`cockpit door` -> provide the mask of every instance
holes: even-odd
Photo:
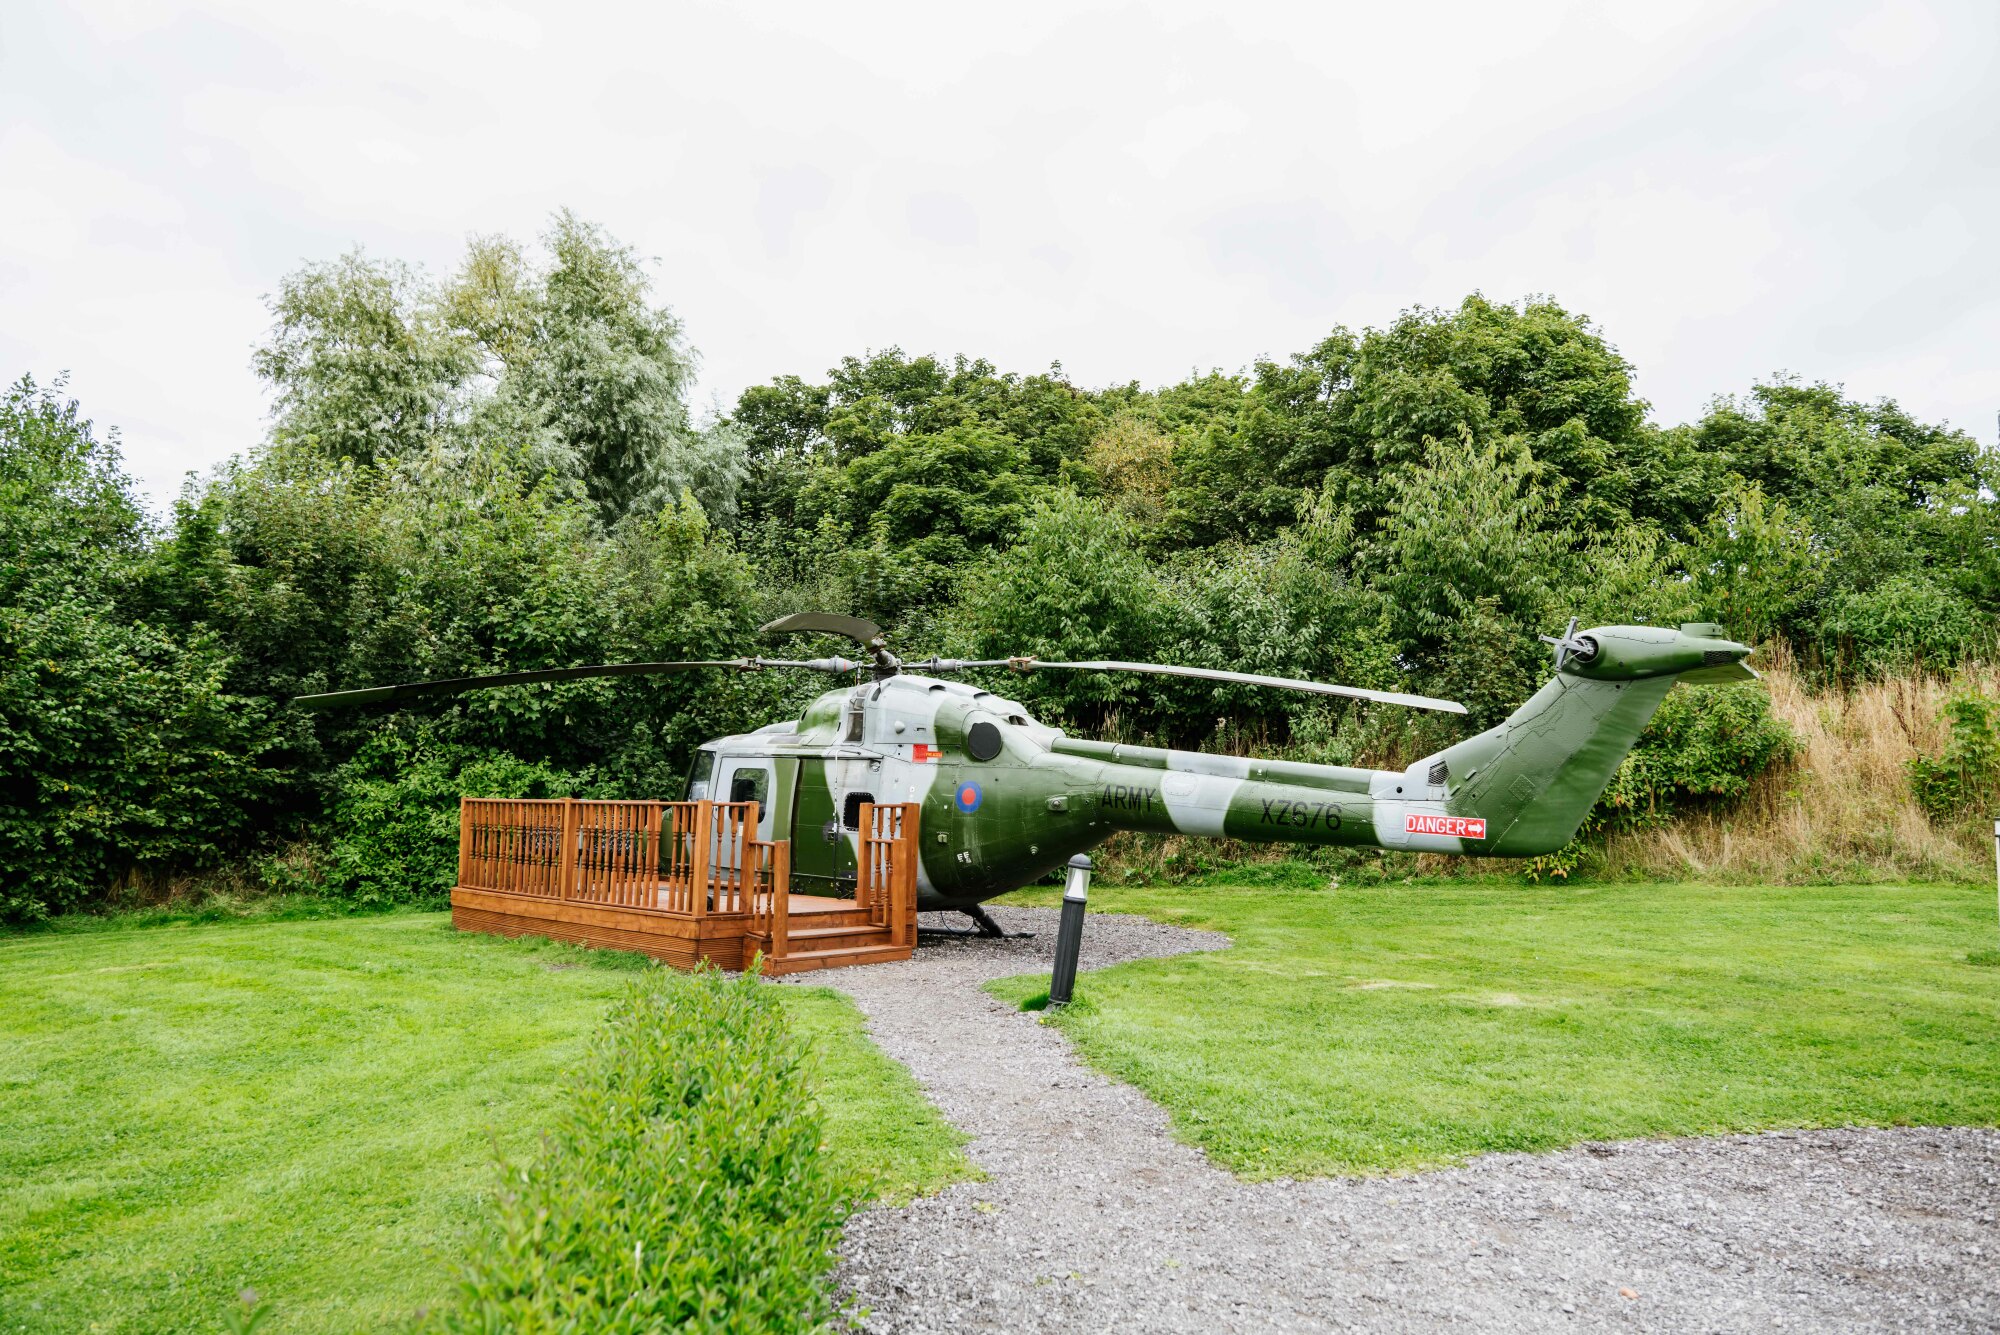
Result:
[[[779,799],[773,761],[765,757],[735,757],[724,755],[718,757],[709,790],[711,800],[736,803],[754,801],[758,804],[758,823],[751,837],[768,842],[774,827]],[[718,869],[734,870],[737,864],[737,849],[725,839],[718,846],[715,856]]]
[[[840,761],[817,757],[800,759],[790,823],[792,846],[792,872],[794,889],[802,893],[834,897],[851,897],[856,878],[855,840],[843,811],[849,795],[836,786],[835,773]]]

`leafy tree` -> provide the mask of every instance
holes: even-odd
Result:
[[[698,432],[690,422],[686,399],[695,368],[678,320],[668,310],[648,305],[649,283],[633,251],[606,238],[602,230],[563,212],[544,239],[553,261],[530,296],[491,303],[498,316],[489,324],[501,337],[489,346],[496,358],[513,351],[502,389],[535,406],[544,425],[576,452],[589,495],[608,523],[636,510],[652,510],[690,490],[717,513],[732,511],[742,471],[738,438],[729,432]]]
[[[1135,529],[1121,515],[1065,489],[1041,495],[1024,520],[1015,543],[991,555],[970,574],[948,620],[954,648],[973,658],[1025,655],[1053,659],[1145,658],[1156,633],[1157,583],[1137,546]],[[1054,718],[1101,722],[1122,703],[1134,699],[1138,688],[1132,677],[1115,674],[1052,673],[1009,679],[1004,690],[1049,711]]]
[[[1539,470],[1526,452],[1503,454],[1497,445],[1480,446],[1469,440],[1432,447],[1426,465],[1397,475],[1378,535],[1358,564],[1384,600],[1394,640],[1417,663],[1436,662],[1450,636],[1484,604],[1479,621],[1503,637],[1509,659],[1526,664],[1541,654],[1534,637],[1563,613],[1575,539],[1561,524],[1557,495],[1536,479]]]
[[[845,536],[851,556],[832,561],[852,575],[851,588],[867,588],[871,612],[910,614],[943,592],[954,565],[975,559],[1010,532],[1026,499],[1047,484],[1090,485],[1084,454],[1103,421],[1098,406],[1063,379],[1060,366],[1036,377],[1001,373],[977,358],[913,358],[892,347],[864,358],[844,358],[819,387],[791,375],[745,391],[732,419],[750,459],[749,503],[741,519],[745,545],[764,567],[793,568],[787,553],[820,546],[826,521]],[[881,565],[884,560],[914,562],[911,578],[901,578]],[[773,590],[777,602],[795,602],[788,592]],[[808,587],[820,584],[815,572],[805,572]]]
[[[1174,440],[1155,425],[1129,414],[1120,414],[1109,421],[1088,446],[1087,460],[1103,498],[1133,521],[1141,532],[1156,528],[1165,516],[1169,490],[1174,480]]]
[[[1845,592],[1831,599],[1820,626],[1821,653],[1844,673],[1874,677],[1912,669],[1947,670],[1956,665],[1970,648],[1990,646],[1994,628],[1970,603],[1922,573],[1895,576],[1865,592]]]
[[[1996,605],[1995,464],[1965,433],[1916,423],[1890,400],[1871,405],[1848,400],[1837,388],[1781,377],[1741,398],[1720,398],[1698,424],[1672,432],[1692,442],[1729,498],[1696,544],[1690,563],[1713,609],[1753,621],[1752,633],[1780,633],[1832,670],[1878,670],[1920,654],[1933,666],[1948,666]],[[1929,623],[1935,634],[1911,625],[1896,629],[1903,609]]]
[[[474,369],[474,348],[444,320],[436,289],[415,270],[398,262],[371,260],[359,248],[333,261],[309,265],[287,277],[268,305],[275,322],[267,340],[256,352],[252,365],[273,388],[276,439],[315,448],[332,459],[368,463],[416,449],[449,426],[458,411],[461,386]]]
[[[687,405],[695,364],[676,317],[650,300],[650,284],[636,255],[595,226],[563,211],[544,236],[545,263],[505,237],[476,237],[452,281],[439,286],[406,265],[371,260],[359,252],[291,274],[270,304],[275,324],[253,363],[275,390],[275,446],[316,451],[331,460],[388,467],[428,450],[508,455],[530,479],[552,478],[587,495],[605,525],[652,512],[691,491],[712,514],[730,514],[743,473],[743,445],[736,432],[693,425]]]
[[[98,440],[76,404],[23,378],[0,399],[0,548],[10,555],[0,572],[0,921],[36,918],[82,905],[124,875],[166,875],[216,863],[255,820],[274,777],[261,761],[270,743],[264,710],[226,691],[227,657],[212,637],[179,637],[138,618],[131,603],[148,534],[120,467],[115,440]]]
[[[1386,329],[1354,334],[1342,328],[1286,363],[1260,362],[1236,405],[1210,413],[1182,450],[1169,527],[1176,540],[1201,544],[1264,537],[1296,519],[1310,496],[1324,487],[1367,528],[1384,515],[1398,473],[1424,465],[1432,443],[1465,439],[1533,457],[1538,481],[1582,529],[1628,519],[1652,493],[1644,403],[1632,395],[1631,368],[1586,320],[1542,299],[1510,307],[1473,295],[1452,312],[1415,308]],[[1212,396],[1217,380],[1209,376],[1201,384]]]
[[[1809,525],[1783,501],[1769,501],[1757,484],[1738,481],[1720,501],[1688,558],[1693,574],[1695,595],[1706,614],[1749,643],[1758,643],[1785,626],[1818,590],[1825,558]]]

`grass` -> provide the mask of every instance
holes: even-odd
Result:
[[[783,988],[793,1026],[819,1056],[815,1080],[826,1116],[829,1154],[837,1171],[853,1173],[869,1184],[867,1196],[899,1205],[957,1180],[981,1176],[960,1151],[967,1138],[942,1119],[905,1066],[882,1055],[866,1037],[859,1012],[846,996],[829,988]]]
[[[1991,889],[1952,887],[1533,886],[1462,882],[1410,887],[1201,889],[1097,887],[1091,907],[1230,932],[1229,951],[1139,962],[1085,975],[1072,1006],[1052,1017],[1098,1069],[1137,1085],[1169,1110],[1178,1135],[1250,1178],[1403,1170],[1453,1162],[1483,1151],[1548,1149],[1603,1138],[1688,1135],[1782,1127],[2000,1123],[2000,972],[1981,965],[1996,932]],[[1047,986],[1043,974],[995,982],[994,993],[1017,1004]]]
[[[122,928],[0,938],[0,1332],[214,1330],[239,1289],[256,1288],[274,1314],[266,1333],[390,1328],[447,1289],[449,1268],[488,1223],[495,1151],[517,1160],[531,1152],[559,1085],[635,957],[453,933],[441,914]],[[787,988],[783,994],[816,1053],[814,1083],[829,1113],[828,1152],[882,1194],[901,1199],[968,1173],[957,1136],[927,1105],[906,1072],[867,1043],[857,1011],[831,991]]]

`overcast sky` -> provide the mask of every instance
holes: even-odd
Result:
[[[702,406],[783,372],[816,377],[842,355],[874,348],[973,353],[1026,372],[1059,360],[1078,383],[1163,382],[1304,349],[1335,325],[1382,325],[1406,307],[1546,293],[1594,319],[1634,364],[1657,421],[1686,421],[1710,398],[1783,368],[1994,437],[2000,387],[2000,3],[1403,4],[886,5],[375,3],[10,2],[0,23],[0,376],[71,374],[70,388],[100,425],[121,427],[130,468],[154,498],[264,436],[267,406],[248,362],[282,275],[354,245],[448,272],[473,231],[533,236],[564,205],[637,247],[703,356]]]

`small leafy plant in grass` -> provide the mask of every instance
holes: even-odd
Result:
[[[707,969],[691,975],[648,969],[615,1003],[532,1166],[503,1171],[499,1235],[463,1268],[456,1303],[430,1319],[436,1331],[641,1331],[786,1332],[828,1330],[837,1315],[825,1284],[851,1191],[823,1154],[824,1124],[778,998],[752,975],[731,979]]]

